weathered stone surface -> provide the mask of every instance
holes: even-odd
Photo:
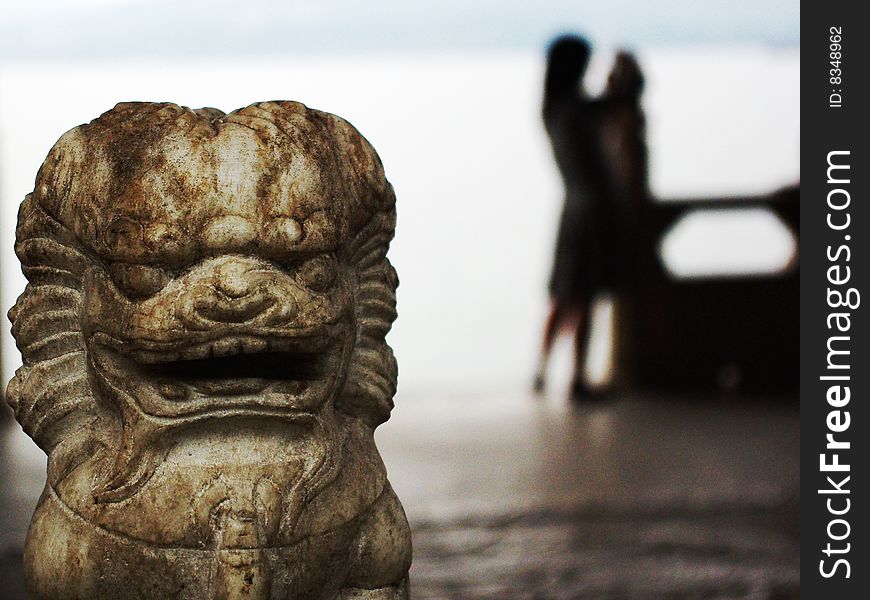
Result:
[[[50,152],[20,210],[16,248],[29,284],[9,314],[24,363],[8,387],[8,398],[23,429],[49,454],[47,482],[27,536],[25,568],[29,592],[34,599],[189,598],[407,598],[411,545],[407,522],[373,441],[373,430],[389,417],[396,381],[396,362],[384,339],[395,317],[396,275],[386,256],[395,223],[395,198],[374,149],[343,119],[290,102],[266,102],[226,114],[214,109],[191,110],[171,104],[125,103],[64,135]]]

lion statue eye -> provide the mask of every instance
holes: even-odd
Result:
[[[158,268],[142,265],[136,265],[124,263],[115,263],[109,269],[114,282],[121,292],[129,298],[136,300],[146,298],[154,295],[164,288],[170,278],[164,271]]]
[[[321,292],[325,291],[331,287],[335,280],[337,275],[337,264],[333,256],[321,255],[312,258],[302,262],[296,270],[296,274],[298,281],[310,289],[316,292]]]

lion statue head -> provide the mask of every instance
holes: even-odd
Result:
[[[129,498],[147,482],[174,440],[205,423],[234,417],[278,419],[305,429],[323,442],[306,456],[304,490],[309,496],[334,473],[340,437],[336,423],[353,421],[372,430],[389,417],[397,378],[396,362],[385,338],[395,317],[396,274],[386,255],[395,226],[395,197],[376,152],[352,126],[340,118],[293,102],[264,102],[226,114],[214,109],[193,110],[172,104],[122,103],[93,121],[65,133],[50,152],[20,210],[15,249],[29,283],[8,316],[24,362],[8,387],[8,400],[23,428],[49,456],[49,481],[52,485],[97,451],[106,457],[107,466],[91,492],[96,503],[113,503]]]

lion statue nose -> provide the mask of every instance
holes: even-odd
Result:
[[[246,260],[230,259],[214,269],[215,273],[213,282],[214,288],[220,295],[232,300],[242,299],[253,294],[261,281],[263,277],[257,277],[255,271],[256,265],[246,264]]]
[[[297,313],[296,301],[293,294],[282,281],[282,274],[252,259],[244,257],[223,257],[203,266],[195,284],[191,286],[182,301],[180,315],[188,326],[200,328],[207,327],[209,323],[255,323],[263,325],[279,325],[292,319]]]
[[[226,323],[240,323],[254,321],[261,315],[267,312],[275,303],[275,299],[267,296],[259,295],[249,295],[239,298],[227,298],[214,297],[197,305],[197,312],[210,321]]]

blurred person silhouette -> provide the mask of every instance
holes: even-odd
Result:
[[[585,381],[584,369],[591,332],[590,324],[592,303],[598,295],[617,293],[631,277],[633,231],[640,214],[639,205],[648,197],[643,115],[640,107],[643,79],[639,66],[632,55],[622,51],[617,55],[604,92],[598,97],[590,97],[582,86],[592,49],[587,41],[577,36],[564,36],[555,40],[549,48],[543,100],[543,120],[565,188],[565,199],[557,236],[554,261],[549,286],[550,306],[544,329],[541,356],[533,387],[540,393],[545,389],[547,364],[554,341],[561,331],[569,330],[574,334],[575,360],[571,392],[572,401],[595,397],[594,390]]]
[[[637,61],[630,53],[618,52],[602,95],[590,98],[581,87],[592,49],[581,37],[563,36],[550,46],[544,92],[543,119],[565,187],[565,200],[558,232],[550,285],[550,307],[544,330],[540,361],[534,383],[535,391],[543,392],[550,351],[559,332],[568,329],[574,333],[575,359],[570,395],[573,401],[598,398],[614,389],[774,392],[791,392],[797,387],[799,315],[797,253],[781,271],[763,275],[732,275],[679,278],[668,272],[659,253],[662,239],[690,210],[722,211],[760,207],[774,212],[797,240],[799,233],[799,186],[791,186],[770,194],[738,198],[696,198],[689,202],[657,201],[649,190],[645,121],[640,101],[645,82]],[[611,376],[607,387],[594,389],[585,383],[585,367],[591,332],[591,302],[604,293],[613,299]]]

